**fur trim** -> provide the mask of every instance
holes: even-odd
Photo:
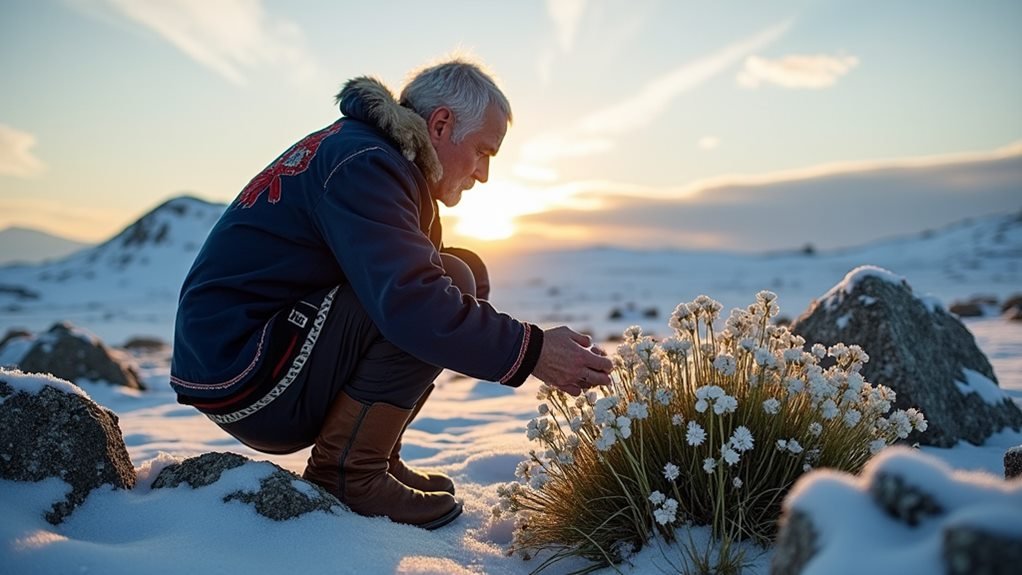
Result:
[[[429,137],[427,125],[424,119],[412,110],[401,106],[390,91],[380,80],[367,76],[350,79],[337,96],[337,100],[344,109],[344,101],[350,98],[357,98],[361,100],[367,115],[365,119],[375,124],[397,142],[404,156],[418,166],[428,181],[434,183],[439,181],[443,170]]]

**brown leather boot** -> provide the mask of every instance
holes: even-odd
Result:
[[[400,458],[401,443],[404,432],[422,408],[435,386],[431,383],[412,409],[404,428],[395,445],[388,462],[388,472],[406,486],[428,492],[445,492],[455,495],[455,485],[450,477],[441,473],[426,473],[406,466]]]
[[[314,445],[303,477],[329,491],[355,512],[367,516],[385,516],[396,522],[432,529],[445,525],[462,513],[462,504],[447,492],[424,492],[404,485],[388,473],[388,458],[405,426],[411,411],[384,403],[364,404],[341,392],[331,407],[323,427]]]

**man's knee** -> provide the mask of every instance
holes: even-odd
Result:
[[[470,294],[479,299],[488,299],[490,290],[488,271],[481,257],[469,250],[462,248],[449,248],[445,247],[440,255],[447,275],[452,278],[454,283],[462,292]]]

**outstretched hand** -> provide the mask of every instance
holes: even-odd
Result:
[[[576,332],[565,326],[544,330],[543,345],[539,359],[533,371],[533,375],[548,385],[561,390],[573,396],[577,396],[584,390],[594,386],[610,384],[610,373],[613,366],[612,362],[601,349],[592,345],[591,337]]]

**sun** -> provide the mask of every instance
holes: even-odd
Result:
[[[518,184],[505,181],[492,181],[486,184],[480,185],[464,193],[459,204],[447,211],[446,215],[455,219],[454,232],[460,235],[483,241],[496,241],[512,237],[516,231],[516,219],[524,215],[540,212],[548,208],[548,203],[541,192]]]

